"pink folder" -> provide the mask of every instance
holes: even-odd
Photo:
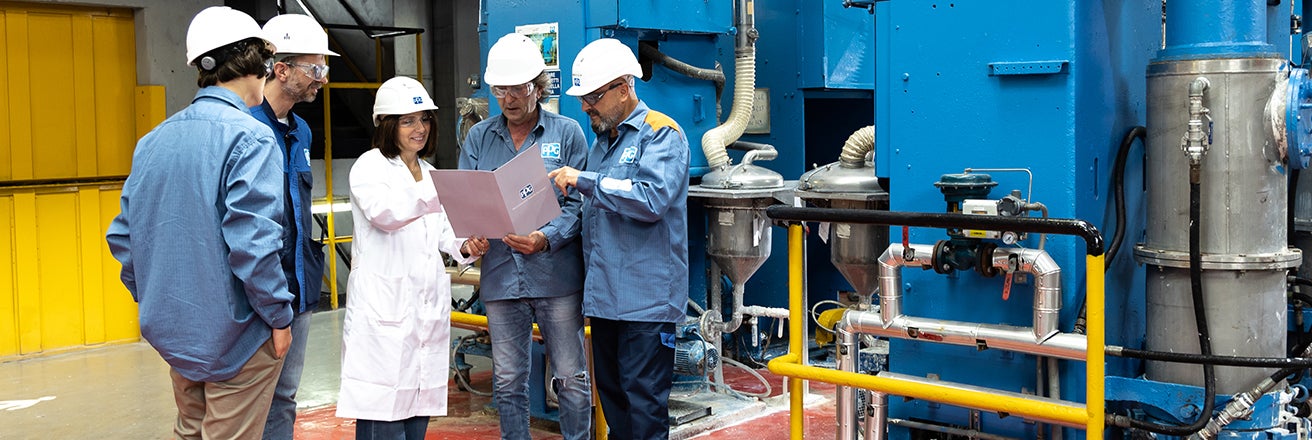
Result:
[[[430,172],[441,202],[457,237],[485,236],[490,239],[499,239],[507,234],[528,235],[559,215],[561,211],[553,186],[546,173],[539,146],[535,144],[494,171],[468,170],[435,170]]]

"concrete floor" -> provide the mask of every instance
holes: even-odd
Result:
[[[168,439],[175,416],[167,366],[149,345],[143,342],[102,347],[0,363],[0,439],[52,439],[75,438],[119,439]],[[317,313],[313,319],[304,374],[299,394],[298,439],[353,439],[354,421],[334,417],[339,380],[341,326],[344,310]],[[779,395],[784,380],[761,370],[772,384],[774,398],[746,399],[708,392],[674,396],[685,401],[710,404],[714,415],[676,427],[670,438],[780,440],[788,438],[787,398]],[[449,416],[432,420],[427,439],[498,439],[497,419],[488,398],[457,390],[453,383],[449,400]],[[834,438],[832,386],[813,383],[807,411],[807,438]],[[740,369],[726,368],[726,381],[743,392],[763,392],[761,382]],[[474,365],[473,388],[490,391],[490,366],[485,358],[469,355],[466,360]],[[558,431],[550,422],[534,423],[533,439],[560,439]],[[453,340],[466,331],[453,329]]]

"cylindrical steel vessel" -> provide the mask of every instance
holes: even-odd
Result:
[[[1287,183],[1267,108],[1278,83],[1286,77],[1285,61],[1278,58],[1241,58],[1156,62],[1148,68],[1148,128],[1146,161],[1147,225],[1145,243],[1135,250],[1139,261],[1148,265],[1146,346],[1150,350],[1189,353],[1199,353],[1189,274],[1189,160],[1180,147],[1191,118],[1188,102],[1190,84],[1200,77],[1208,82],[1202,104],[1211,111],[1201,121],[1211,144],[1201,164],[1200,247],[1202,251],[1203,290],[1213,353],[1222,355],[1285,357],[1285,276],[1288,269],[1297,265],[1301,255],[1286,245]],[[1146,376],[1151,380],[1202,386],[1202,368],[1196,365],[1149,361]],[[1273,371],[1252,368],[1216,367],[1218,393],[1231,394],[1248,388]]]

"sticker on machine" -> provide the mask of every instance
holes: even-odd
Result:
[[[545,63],[548,68],[556,67],[559,65],[558,52],[558,33],[559,25],[557,21],[551,23],[529,24],[516,26],[515,33],[526,36],[536,44],[540,49]]]

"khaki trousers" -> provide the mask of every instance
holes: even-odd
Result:
[[[178,416],[174,431],[176,438],[188,440],[231,439],[260,439],[268,414],[274,391],[284,360],[276,358],[271,337],[260,348],[233,378],[219,382],[197,382],[186,379],[174,370],[170,370]]]

